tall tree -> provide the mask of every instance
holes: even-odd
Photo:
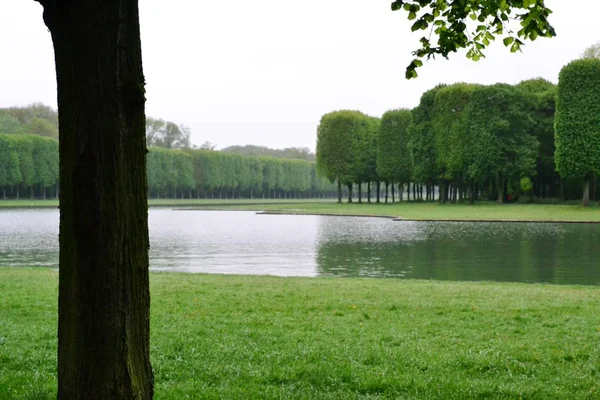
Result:
[[[408,137],[408,147],[411,159],[413,180],[422,183],[432,186],[436,183],[439,173],[436,168],[437,163],[435,147],[435,137],[432,125],[433,110],[436,93],[446,85],[439,85],[427,91],[421,96],[420,103],[416,108],[412,110],[412,122],[407,131]]]
[[[58,357],[58,399],[87,399],[152,399],[153,383],[149,354],[149,323],[148,236],[146,186],[146,160],[144,102],[144,79],[142,68],[138,7],[138,0],[70,1],[38,0],[44,8],[43,16],[53,41],[56,66],[60,130],[60,247]]]
[[[356,152],[356,130],[360,125],[366,116],[358,111],[341,110],[333,112],[323,115],[317,130],[317,171],[323,176],[327,177],[332,182],[337,180],[338,186],[338,202],[341,202],[341,188],[342,184],[352,184],[354,180],[353,170],[355,161],[359,155]]]
[[[442,194],[441,196],[442,202],[446,202],[448,185],[450,182],[455,189],[466,185],[470,186],[473,193],[472,183],[467,176],[467,154],[470,145],[468,132],[466,124],[465,112],[471,100],[472,94],[478,85],[466,84],[455,84],[440,89],[436,94],[434,101],[432,117],[432,126],[435,143],[435,147],[438,177],[441,181]],[[474,198],[472,194],[471,198],[472,202]]]
[[[555,141],[554,120],[556,108],[556,97],[557,87],[552,83],[544,79],[538,78],[520,82],[517,86],[534,97],[534,124],[532,132],[540,144],[538,156],[533,190],[541,197],[557,197],[559,192],[560,180],[560,175],[556,172],[554,159],[555,151]]]
[[[406,183],[410,180],[412,173],[412,164],[408,146],[408,136],[407,132],[412,120],[412,115],[410,110],[406,109],[399,109],[385,112],[382,117],[377,140],[377,175],[387,184]]]
[[[589,202],[590,183],[594,175],[600,173],[600,59],[591,58],[572,61],[560,71],[557,96],[555,124],[556,136],[556,166],[558,171],[563,178],[573,178],[583,180],[583,205],[587,206]]]
[[[503,84],[477,87],[473,92],[466,111],[466,125],[470,137],[467,155],[468,170],[469,178],[476,182],[480,182],[487,177],[495,177],[495,183],[497,191],[497,202],[503,202],[506,189],[510,186],[520,187],[520,178],[534,176],[539,143],[532,133],[534,123],[532,118],[534,106],[534,102],[531,96],[518,88]]]

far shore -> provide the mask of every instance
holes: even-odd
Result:
[[[358,203],[337,203],[331,199],[220,199],[149,199],[149,206],[171,208],[179,210],[206,210],[253,211],[264,214],[311,215],[390,218],[396,221],[437,221],[460,222],[495,222],[518,223],[540,222],[565,223],[600,223],[600,208],[597,204],[587,207],[583,207],[577,204],[498,204],[494,202],[479,202],[473,205],[464,203],[454,204],[442,204],[432,202]],[[58,200],[0,200],[0,209],[17,208],[58,208]]]

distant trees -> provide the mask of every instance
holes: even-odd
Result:
[[[582,57],[582,58],[587,59],[600,59],[600,42],[597,43],[589,47],[583,52]]]
[[[591,58],[572,61],[560,71],[557,96],[555,125],[556,135],[556,168],[562,177],[580,180],[583,184],[583,205],[588,206],[590,195],[590,184],[592,180],[600,171],[600,59]]]
[[[246,157],[235,154],[203,149],[189,149],[184,151],[154,147],[149,149],[147,173],[150,197],[163,198],[167,197],[174,198],[251,198],[255,197],[272,198],[295,198],[318,197],[333,192],[334,186],[315,174],[315,164],[304,160],[280,159],[269,157]]]
[[[254,197],[273,198],[301,198],[331,196],[336,188],[324,178],[317,175],[315,163],[303,160],[283,159],[271,157],[246,157],[235,154],[203,149],[171,149],[160,147],[150,147],[147,157],[147,183],[150,197],[161,198],[250,198]],[[0,198],[46,198],[49,194],[54,197],[58,195],[58,140],[34,135],[16,134],[4,135],[0,134]]]
[[[37,196],[46,199],[48,187],[52,189],[55,197],[58,192],[58,142],[54,139],[31,135],[0,135],[0,187],[2,191],[2,198],[7,198],[7,194],[15,198],[19,198],[23,189],[28,189],[30,197]]]
[[[30,105],[21,107],[0,108],[0,134],[34,134],[54,138],[58,138],[58,113],[52,108],[40,103],[34,103]]]
[[[182,149],[191,147],[191,132],[190,128],[184,125],[178,125],[173,122],[157,119],[150,117],[146,117],[146,143],[148,147],[152,146],[173,149]]]
[[[227,153],[233,153],[245,156],[266,156],[278,158],[298,159],[310,161],[315,161],[315,155],[309,148],[303,147],[293,147],[281,149],[273,149],[265,146],[249,145],[233,145],[235,146],[230,146],[223,149],[220,151]],[[208,144],[211,145],[210,150],[215,149],[211,142],[207,142],[201,147],[208,148],[204,145]]]

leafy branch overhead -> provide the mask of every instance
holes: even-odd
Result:
[[[416,68],[423,66],[422,58],[429,58],[441,55],[447,58],[450,53],[456,52],[460,49],[468,49],[466,56],[476,62],[484,56],[483,51],[498,37],[502,38],[504,44],[512,52],[519,51],[525,40],[534,40],[540,37],[556,37],[555,29],[550,25],[548,18],[552,11],[546,7],[543,0],[394,0],[391,5],[392,10],[403,10],[408,13],[408,19],[413,21],[412,31],[427,31],[426,35],[420,39],[421,47],[412,53],[416,58],[407,66],[406,79],[417,78]],[[513,21],[519,24],[516,32],[512,29]]]

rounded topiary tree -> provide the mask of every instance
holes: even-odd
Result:
[[[588,206],[589,200],[590,182],[595,174],[600,173],[600,59],[582,59],[571,62],[560,71],[557,98],[555,124],[556,154],[555,159],[557,170],[563,178],[579,179],[583,180],[583,205]]]

